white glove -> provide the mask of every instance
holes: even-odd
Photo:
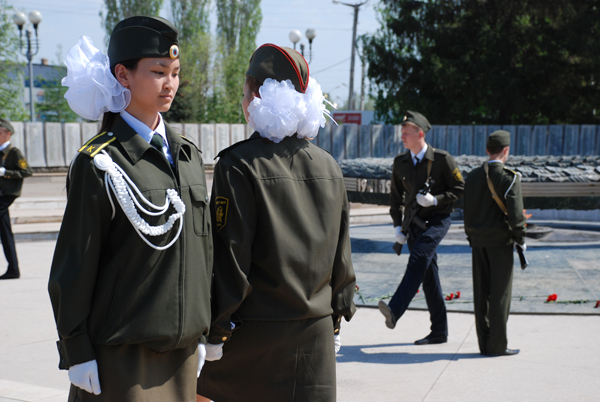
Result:
[[[198,347],[198,358],[199,358],[198,362],[197,377],[199,378],[202,369],[205,362],[207,351],[206,353],[206,348],[204,344],[199,342]]]
[[[521,248],[524,253],[526,251],[527,247],[526,243],[525,243],[522,245],[521,245],[517,243],[515,243],[516,247],[517,247]]]
[[[206,346],[206,361],[214,361],[219,360],[222,358],[223,354],[223,347],[224,343],[217,344],[213,344],[207,343]]]
[[[6,172],[6,168],[4,167],[0,167],[0,176],[4,176]]]
[[[399,244],[404,245],[405,244],[407,240],[407,236],[402,233],[401,230],[402,229],[401,226],[398,226],[394,228],[396,233],[395,235],[395,239]]]
[[[101,391],[99,380],[98,367],[96,359],[87,362],[71,366],[68,371],[68,376],[71,383],[75,386],[95,395],[99,395]]]
[[[423,207],[427,207],[437,205],[437,199],[431,194],[429,193],[425,194],[427,195],[417,194],[416,199],[417,203]]]
[[[341,348],[341,337],[338,333],[338,335],[334,335],[335,353],[337,354]]]

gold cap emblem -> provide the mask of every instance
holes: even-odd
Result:
[[[179,57],[179,47],[175,44],[170,47],[169,54],[172,59],[175,59]]]

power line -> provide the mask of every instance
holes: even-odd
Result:
[[[325,68],[311,74],[317,75],[315,74],[317,74],[328,70],[332,68],[337,66],[338,65],[348,61],[349,59],[350,61],[350,57],[349,57],[345,59],[328,67]]]

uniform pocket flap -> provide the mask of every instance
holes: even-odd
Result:
[[[208,204],[209,200],[208,195],[206,189],[206,187],[202,185],[194,185],[190,186],[190,191],[192,199],[197,202],[202,202]]]

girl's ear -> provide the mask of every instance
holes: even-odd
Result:
[[[252,95],[256,98],[261,98],[260,94],[257,92],[252,92]]]
[[[125,66],[121,64],[117,64],[115,67],[115,74],[116,78],[119,82],[122,85],[126,88],[128,88],[129,82],[129,72],[125,67]]]

